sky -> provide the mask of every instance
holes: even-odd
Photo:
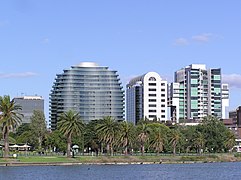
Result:
[[[229,110],[235,110],[241,103],[241,15],[240,11],[241,1],[237,0],[228,1],[212,0],[204,0],[200,1],[188,0],[90,0],[43,0],[39,1],[31,0],[9,0],[0,2],[0,96],[7,95],[13,97],[25,95],[38,95],[43,96],[45,103],[45,116],[48,121],[49,105],[49,96],[56,74],[62,73],[64,69],[68,69],[72,66],[87,61],[95,62],[102,66],[107,66],[112,70],[118,70],[124,90],[127,82],[134,77],[152,71],[159,73],[161,77],[171,82],[175,71],[191,64],[206,64],[208,68],[222,68],[222,79],[224,83],[229,83],[230,89],[230,105]]]

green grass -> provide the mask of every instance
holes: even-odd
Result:
[[[189,156],[185,155],[181,156],[177,155],[176,156],[172,155],[160,155],[156,156],[152,155],[151,156],[147,155],[143,156],[129,156],[131,155],[125,156],[78,156],[74,158],[69,158],[61,156],[19,156],[16,158],[12,158],[12,157],[8,159],[0,158],[0,162],[13,162],[34,163],[74,163],[72,162],[81,163],[141,163],[143,162],[158,163],[161,161],[164,163],[172,163],[195,162],[216,162],[220,161],[224,162],[233,161],[241,161],[241,159],[239,155],[235,154],[231,154],[225,153],[227,154],[212,154],[206,155],[204,154],[200,156],[198,155],[191,155]]]
[[[19,162],[23,162],[32,163],[32,162],[37,163],[48,163],[63,162],[75,162],[75,159],[63,157],[49,156],[29,156],[27,157],[21,156],[14,159],[12,159]]]

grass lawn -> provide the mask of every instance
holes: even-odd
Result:
[[[0,158],[0,162],[13,162],[34,163],[74,163],[72,162],[81,163],[143,163],[147,162],[150,163],[159,163],[160,161],[164,163],[173,163],[194,162],[219,162],[240,161],[241,157],[237,157],[233,154],[231,154],[225,153],[227,154],[223,154],[201,155],[181,156],[175,155],[177,156],[169,155],[160,155],[156,156],[152,155],[152,156],[147,155],[143,156],[129,156],[131,155],[125,156],[78,156],[74,158],[69,158],[61,156],[19,156],[16,158],[12,158],[12,157],[8,159],[2,158]]]

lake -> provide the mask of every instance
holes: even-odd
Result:
[[[56,179],[60,180],[73,179],[86,179],[90,180],[97,179],[103,179],[107,180],[111,179],[129,179],[133,180],[138,179],[178,179],[178,180],[185,179],[203,179],[207,180],[220,179],[224,180],[237,179],[241,179],[241,162],[230,162],[228,163],[205,163],[183,164],[147,164],[125,165],[88,165],[66,166],[35,166],[9,167],[0,167],[0,179],[25,180],[35,180],[40,179],[49,180]]]

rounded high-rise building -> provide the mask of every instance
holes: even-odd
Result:
[[[66,70],[61,74],[57,74],[55,80],[54,84],[51,91],[50,98],[50,124],[52,130],[56,129],[59,115],[67,110],[71,109],[79,113],[81,117],[84,122],[88,122],[92,120],[99,119],[107,116],[111,116],[116,120],[123,120],[124,112],[124,93],[117,71],[109,70],[108,67],[99,66],[95,63],[91,62],[83,62],[78,65],[72,66],[70,69]]]

